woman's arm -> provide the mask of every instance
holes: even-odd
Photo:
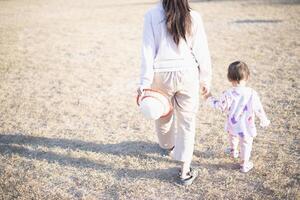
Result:
[[[212,73],[211,64],[211,60],[206,34],[204,28],[203,22],[201,17],[198,13],[194,13],[195,18],[193,23],[197,23],[195,25],[194,38],[192,44],[193,51],[200,66],[200,82],[204,84],[207,88],[209,90],[211,82]]]
[[[140,88],[141,90],[145,88],[150,88],[153,81],[154,72],[153,70],[153,66],[155,55],[155,50],[154,35],[152,26],[151,21],[151,17],[150,13],[147,13],[144,18],[143,39],[142,44],[141,65],[140,84]]]

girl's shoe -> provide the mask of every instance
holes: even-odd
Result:
[[[253,167],[253,163],[251,162],[246,163],[248,164],[243,164],[240,169],[241,172],[246,173],[250,171]]]

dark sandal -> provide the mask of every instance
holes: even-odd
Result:
[[[175,146],[171,147],[173,148],[167,149],[162,149],[161,155],[164,157],[166,157],[170,155],[170,154],[173,150]]]
[[[182,174],[181,169],[179,169],[177,176],[180,178]],[[190,167],[190,171],[193,171],[192,167]],[[188,171],[188,173],[189,173],[189,172]]]
[[[180,177],[181,175],[181,169],[178,174],[179,175],[179,183],[184,186],[186,186],[191,185],[196,178],[197,178],[198,174],[198,172],[194,170],[191,168],[189,169],[191,170],[187,173],[188,177],[183,179],[183,178]]]

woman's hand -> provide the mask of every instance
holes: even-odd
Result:
[[[208,87],[204,86],[202,86],[201,90],[201,94],[206,101],[209,97],[213,96],[212,95]]]
[[[201,92],[202,96],[207,96],[210,92],[209,88],[208,87],[204,85],[203,87],[202,85]]]
[[[205,95],[203,95],[203,97],[206,101],[209,97],[212,97],[212,94],[210,92]]]
[[[140,86],[137,90],[138,95],[141,96],[143,93],[145,88],[141,87]]]

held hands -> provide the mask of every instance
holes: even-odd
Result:
[[[204,86],[202,86],[201,90],[201,94],[206,101],[208,98],[212,96],[211,92],[209,91],[208,87]]]

